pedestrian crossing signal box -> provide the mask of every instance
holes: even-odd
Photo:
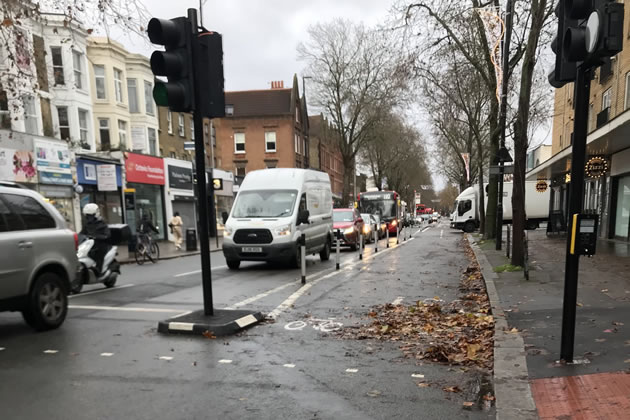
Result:
[[[596,249],[598,225],[599,216],[596,214],[574,214],[573,217],[571,231],[571,248],[570,253],[580,255],[591,256],[595,255]]]

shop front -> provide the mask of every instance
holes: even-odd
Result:
[[[220,235],[222,234],[223,226],[222,214],[225,212],[229,214],[233,205],[235,196],[234,187],[235,186],[233,173],[217,169],[213,169],[213,178],[217,178],[222,180],[222,189],[214,191],[215,198],[216,218],[217,227]]]
[[[610,227],[610,237],[624,241],[630,241],[630,148],[623,151],[612,156],[611,175],[612,180],[611,209],[611,219],[613,222]]]
[[[70,151],[69,151],[67,142],[50,139],[34,138],[35,157],[39,183],[37,189],[40,194],[57,209],[64,218],[69,228],[77,230],[80,225],[80,216],[75,214],[73,201],[75,197],[73,188],[74,182],[72,177]]]
[[[197,226],[197,215],[195,198],[195,194],[193,188],[193,171],[192,162],[167,158],[164,158],[164,167],[167,179],[166,182],[167,187],[166,194],[166,218],[169,222],[174,214],[178,212],[183,222],[182,233],[191,228],[196,230]],[[169,228],[168,234],[169,240],[173,239],[172,235]]]
[[[161,232],[153,237],[160,239],[165,239],[167,234],[164,206],[164,195],[165,175],[163,159],[155,157],[133,153],[127,153],[125,162],[126,180],[126,187],[124,191],[126,222],[134,233],[145,215]]]
[[[80,208],[82,209],[87,203],[95,203],[99,206],[101,214],[106,223],[111,224],[116,224],[123,223],[125,219],[123,214],[122,195],[122,169],[120,163],[116,161],[97,158],[86,156],[78,156],[76,160],[77,176],[77,181],[83,191],[80,194]]]

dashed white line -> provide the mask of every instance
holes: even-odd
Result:
[[[43,353],[48,354],[54,354],[58,353],[58,350],[55,350],[50,349],[43,351]]]
[[[440,233],[440,238],[444,237],[443,236],[444,230],[442,229]]]
[[[181,277],[190,275],[197,274],[201,273],[201,269],[188,272],[187,272],[174,275],[174,277]],[[227,268],[227,265],[221,265],[223,266],[219,266],[211,267],[211,271]]]
[[[222,359],[218,361],[218,363],[225,364],[231,364],[232,362],[232,360],[228,359]]]
[[[173,360],[173,357],[169,356],[161,356],[160,355],[159,360],[163,360],[168,361]]]
[[[104,352],[100,354],[100,356],[105,357],[110,357],[114,355],[114,353],[106,352]]]
[[[429,229],[431,228],[428,226],[423,229],[422,230],[423,233]]]
[[[424,378],[424,375],[423,374],[419,374],[415,373],[410,375],[412,376],[410,377],[417,378]]]
[[[0,351],[3,351],[7,348],[2,347],[0,347]]]
[[[127,284],[123,285],[110,288],[106,288],[90,291],[85,292],[69,296],[70,299],[89,295],[94,294],[110,291],[114,291],[134,286],[134,284]]]
[[[400,296],[396,298],[392,303],[392,305],[397,306],[395,305],[400,305],[402,302],[404,298]]]
[[[254,296],[239,302],[227,307],[226,309],[236,309],[242,306],[246,305],[263,298],[275,293],[286,288],[290,286],[299,284],[299,281],[294,281],[296,282],[287,283]]]
[[[296,367],[295,366],[295,364],[284,364],[283,367],[292,368]]]
[[[349,368],[345,370],[345,372],[350,373],[357,373],[358,371],[358,369],[350,368]]]

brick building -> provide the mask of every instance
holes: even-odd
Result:
[[[630,241],[630,36],[624,36],[623,51],[596,70],[590,88],[588,121],[584,194],[584,211],[600,215],[599,237]],[[527,180],[547,180],[551,188],[550,201],[550,211],[554,217],[561,216],[565,229],[568,215],[568,186],[570,182],[571,158],[574,121],[574,84],[571,83],[555,91],[551,158],[536,166],[527,173]],[[630,35],[630,8],[625,8],[624,33]]]
[[[333,126],[321,115],[309,116],[310,167],[319,169],[328,173],[331,181],[331,189],[335,198],[341,199],[343,191],[343,186],[344,168],[341,153],[338,146],[338,140]]]
[[[217,146],[215,155],[217,167],[231,172],[241,178],[251,171],[265,168],[288,167],[309,168],[308,126],[303,100],[299,95],[297,77],[294,75],[292,88],[284,88],[283,82],[272,82],[271,89],[225,92],[226,117],[213,119]]]

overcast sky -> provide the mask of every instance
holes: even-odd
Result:
[[[290,86],[294,73],[300,78],[304,65],[297,60],[296,48],[299,42],[308,40],[307,30],[310,25],[331,20],[338,17],[363,22],[367,25],[372,25],[385,19],[394,0],[312,0],[307,2],[298,0],[207,0],[203,8],[203,24],[207,29],[217,31],[223,35],[225,90],[268,89],[271,81],[281,80],[285,82],[285,86]],[[188,8],[198,8],[200,2],[188,0],[141,0],[153,17],[172,18],[186,15]],[[153,48],[149,42],[114,31],[110,36],[124,45],[131,51],[150,56]]]

